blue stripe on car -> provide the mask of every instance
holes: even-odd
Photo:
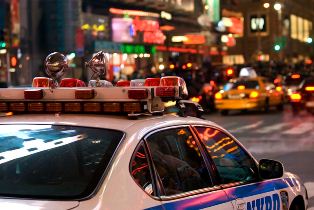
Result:
[[[163,205],[147,208],[147,210],[182,209],[186,209],[190,210],[199,209],[210,207],[232,201],[237,198],[243,198],[257,195],[260,194],[295,186],[296,181],[289,178],[283,178],[285,179],[280,179],[257,183],[240,186],[232,188],[226,189],[224,190],[229,194],[230,198],[226,196],[226,194],[221,190],[212,192],[208,194],[197,195],[193,198],[189,198],[172,202],[164,203]]]

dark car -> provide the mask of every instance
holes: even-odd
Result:
[[[290,104],[291,102],[293,112],[296,114],[301,110],[305,109],[306,110],[314,115],[314,77],[312,77],[304,80],[296,91],[290,95]]]

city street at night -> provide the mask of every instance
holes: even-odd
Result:
[[[205,115],[205,118],[222,126],[232,133],[257,159],[265,158],[272,159],[281,161],[287,171],[298,174],[305,184],[308,190],[309,196],[309,209],[314,209],[314,169],[313,165],[314,155],[314,117],[305,112],[297,116],[293,115],[289,107],[285,107],[285,111],[281,112],[273,110],[266,114],[262,112],[253,111],[245,113],[235,112],[227,116],[222,116],[218,113]]]

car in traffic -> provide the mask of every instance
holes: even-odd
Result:
[[[311,77],[303,80],[303,81],[300,85],[297,90],[294,91],[290,96],[290,103],[294,114],[298,114],[301,110],[305,110],[308,112],[313,114],[314,116],[314,78],[312,77]]]
[[[240,78],[233,79],[228,82],[224,89],[215,94],[215,102],[216,108],[220,111],[222,115],[226,115],[232,110],[250,110],[254,109],[263,110],[267,112],[269,111],[270,107],[275,107],[282,112],[284,104],[284,95],[282,89],[278,89],[275,85],[269,82],[266,78],[262,77],[238,77]]]
[[[282,86],[283,84],[283,88],[288,100],[292,94],[293,93],[298,89],[305,77],[298,73],[292,73],[290,74],[289,74],[285,77]]]

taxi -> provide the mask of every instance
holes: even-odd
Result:
[[[284,102],[284,95],[283,91],[281,87],[277,87],[273,84],[268,82],[266,78],[256,76],[258,77],[241,77],[234,79],[230,80],[227,88],[216,93],[215,98],[215,104],[217,109],[220,110],[221,114],[226,115],[231,110],[249,110],[254,109],[263,110],[268,112],[270,107],[274,106],[281,111],[283,110]]]
[[[85,210],[118,209],[148,209],[153,210],[180,209],[252,210],[256,209],[271,210],[293,210],[306,209],[308,204],[307,192],[301,180],[297,175],[284,171],[283,166],[280,162],[268,159],[256,160],[233,135],[219,125],[209,121],[186,115],[181,99],[186,93],[185,81],[178,77],[149,78],[140,84],[136,81],[121,81],[117,87],[99,78],[89,83],[90,87],[82,87],[83,82],[76,79],[63,80],[64,87],[60,87],[61,82],[53,80],[58,76],[57,66],[61,69],[63,64],[58,63],[53,65],[52,78],[34,78],[35,88],[15,88],[0,89],[0,109],[1,115],[0,128],[0,209],[20,210],[65,209]],[[177,107],[183,112],[176,114],[164,114],[164,102],[175,101]],[[91,67],[96,71],[102,73],[98,64]]]

